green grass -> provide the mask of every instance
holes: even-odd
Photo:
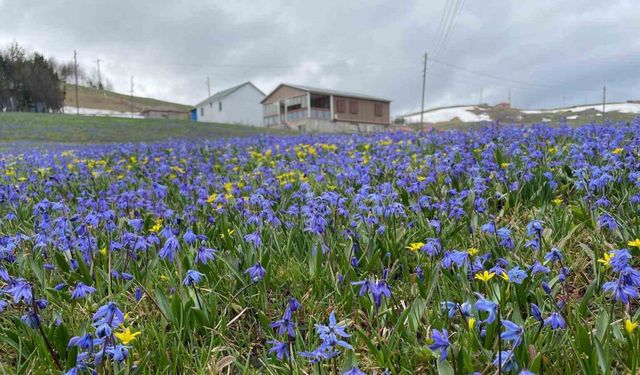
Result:
[[[264,133],[285,134],[286,131],[237,125],[233,124],[201,123],[183,120],[151,119],[136,119],[48,114],[20,113],[0,113],[0,142],[6,143],[17,142],[92,143],[154,142],[170,139],[181,139],[194,140],[213,139],[223,137],[250,136]]]

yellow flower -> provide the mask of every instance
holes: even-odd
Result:
[[[626,330],[628,334],[632,334],[632,333],[638,326],[638,322],[633,322],[629,319],[626,319],[625,322],[625,330]]]
[[[501,167],[504,169],[508,168],[510,164],[511,163],[504,162],[502,164],[501,162]]]
[[[160,231],[162,228],[162,219],[158,218],[156,221],[155,225],[151,228],[150,227],[150,232],[155,232],[153,233]]]
[[[508,274],[506,272],[502,272],[502,274],[500,275],[505,281],[509,281],[510,280]]]
[[[216,193],[212,193],[207,199],[207,203],[211,203],[217,198],[218,194]]]
[[[558,198],[553,199],[552,201],[555,205],[559,205],[562,204],[563,200],[562,199],[558,197]]]
[[[469,330],[473,330],[475,326],[476,320],[475,318],[471,317],[467,320]]]
[[[636,247],[640,248],[640,239],[636,239],[628,242],[628,246],[635,247]]]
[[[134,332],[132,333],[129,328],[126,328],[124,332],[116,332],[115,335],[124,345],[126,345],[130,342],[134,340],[136,336],[137,336],[142,332]]]
[[[467,253],[471,256],[472,256],[476,255],[479,251],[478,249],[474,247],[471,247],[467,249]]]
[[[422,181],[426,180],[426,177],[419,175],[418,177],[417,175],[417,180],[418,182],[422,182]]]
[[[416,252],[421,249],[424,245],[424,243],[420,242],[416,242],[409,244],[406,248],[410,250],[411,251]]]
[[[225,234],[223,233],[220,234],[220,238],[223,239],[227,238],[226,237],[227,236],[230,237],[234,234],[235,230],[233,229],[227,229],[227,235],[225,236]]]
[[[600,263],[606,266],[610,266],[611,259],[615,256],[615,253],[604,253],[603,256],[603,258],[597,260],[600,262]]]
[[[486,282],[490,280],[495,276],[495,272],[493,272],[489,273],[489,272],[485,270],[485,271],[477,273],[475,276],[475,279],[480,280]]]
[[[613,150],[612,153],[612,154],[617,155],[622,153],[623,152],[623,148],[617,148]]]
[[[101,255],[105,256],[107,255],[107,251],[106,247],[104,247],[99,250],[100,254],[103,254]]]

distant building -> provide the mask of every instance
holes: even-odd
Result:
[[[210,97],[196,105],[192,111],[191,116],[192,120],[203,122],[232,123],[255,126],[262,126],[262,110],[260,102],[266,95],[250,82],[247,82],[216,93]]]
[[[170,106],[161,105],[159,106],[149,107],[143,110],[141,113],[144,118],[151,119],[158,119],[162,118],[166,119],[170,119],[187,120],[189,117],[189,111],[185,110],[180,110]]]
[[[264,125],[274,127],[283,127],[298,130],[324,132],[366,132],[380,130],[390,126],[390,100],[362,94],[332,90],[289,84],[281,84],[262,100]]]
[[[511,108],[511,104],[507,102],[503,102],[495,105],[496,108],[507,109]]]

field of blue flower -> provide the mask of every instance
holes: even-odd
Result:
[[[640,231],[640,119],[633,123],[568,127],[489,127],[465,132],[391,133],[368,136],[265,136],[214,141],[208,143],[65,147],[0,154],[0,373],[207,374],[518,374],[637,373],[640,360],[640,312],[638,308]]]

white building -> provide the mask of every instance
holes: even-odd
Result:
[[[261,102],[264,98],[265,94],[249,81],[240,85],[218,92],[195,106],[195,120],[202,122],[232,123],[255,126],[263,126],[263,119],[262,106]]]

